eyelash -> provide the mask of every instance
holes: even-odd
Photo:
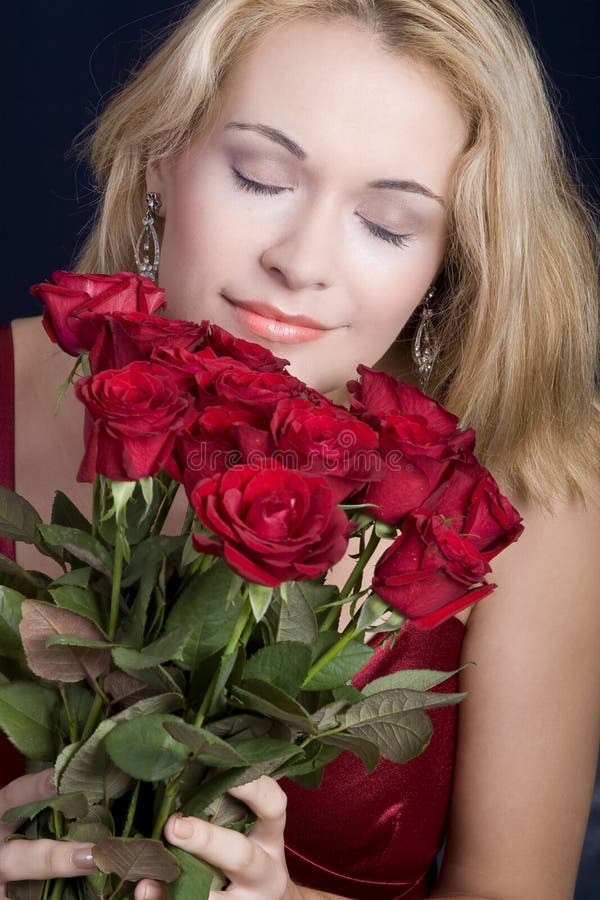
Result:
[[[280,194],[288,189],[267,185],[244,177],[237,169],[231,168],[236,181],[240,188],[250,193],[265,196],[275,196]],[[370,234],[391,244],[397,247],[405,248],[410,242],[411,235],[405,235],[394,233],[359,216],[360,221],[364,224]]]

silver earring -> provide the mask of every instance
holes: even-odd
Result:
[[[422,307],[420,322],[414,337],[412,352],[413,358],[418,371],[422,388],[425,388],[439,352],[439,345],[436,339],[432,321],[433,313],[430,303],[437,289],[433,285],[424,297]]]
[[[136,265],[139,274],[155,281],[160,259],[160,247],[157,233],[154,224],[154,218],[161,206],[160,194],[149,192],[146,196],[146,212],[142,220],[143,226],[135,246],[134,253]],[[150,257],[150,250],[153,255]]]

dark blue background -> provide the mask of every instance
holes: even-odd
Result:
[[[68,268],[94,211],[94,198],[87,171],[68,150],[79,131],[92,120],[102,102],[152,46],[158,34],[191,3],[168,4],[154,0],[106,0],[84,4],[79,0],[61,0],[57,3],[20,1],[3,10],[3,55],[5,67],[3,98],[5,130],[1,197],[4,250],[0,320],[39,313],[38,303],[27,294],[29,284],[46,278],[54,268]],[[561,117],[577,162],[580,180],[593,202],[600,201],[600,62],[597,38],[600,34],[600,0],[519,0],[520,7],[557,88],[557,98]],[[600,894],[600,795],[590,823],[576,900],[596,900]]]

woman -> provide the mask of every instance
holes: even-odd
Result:
[[[279,786],[267,778],[235,791],[259,816],[248,838],[190,819],[170,818],[166,839],[225,869],[233,898],[389,897],[568,898],[572,893],[598,752],[600,663],[597,657],[600,502],[596,466],[600,441],[599,407],[593,391],[597,330],[597,285],[589,222],[566,170],[531,47],[508,6],[496,0],[229,0],[196,5],[171,39],[109,107],[99,124],[91,151],[104,192],[102,209],[79,264],[80,270],[110,272],[130,268],[148,191],[162,246],[158,277],[174,317],[211,320],[244,337],[261,341],[290,360],[292,372],[339,401],[358,361],[410,377],[428,377],[428,391],[478,431],[478,456],[491,468],[524,516],[526,534],[494,563],[495,597],[450,622],[444,639],[477,665],[461,672],[461,688],[471,692],[461,709],[445,862],[434,887],[427,880],[436,847],[415,871],[408,857],[389,858],[405,845],[416,855],[432,833],[425,781],[408,815],[389,796],[374,818],[393,822],[389,848],[366,826],[371,784],[363,781],[364,820],[342,783],[308,796],[289,786],[291,847],[287,869],[283,839],[285,797]],[[53,398],[71,362],[49,348],[36,320],[13,323],[16,386],[15,483],[46,516],[56,487],[66,491],[82,509],[89,505],[89,488],[73,481],[82,453],[81,408],[70,398],[53,419]],[[89,845],[11,842],[0,849],[0,881],[90,872]],[[2,808],[48,793],[46,774],[18,779],[0,795]],[[357,849],[344,872],[331,834],[343,825]],[[419,331],[437,347],[434,366],[422,353],[410,364],[410,338]],[[144,880],[136,888],[136,900],[166,897],[159,885]],[[322,855],[303,860],[303,843],[316,833]],[[35,567],[33,550],[18,547],[18,561]],[[434,811],[443,822],[447,805],[441,786]],[[430,779],[437,773],[431,746],[423,756]]]

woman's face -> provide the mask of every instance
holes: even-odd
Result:
[[[199,321],[205,317],[243,338],[259,342],[290,361],[291,372],[323,392],[341,399],[346,380],[354,376],[357,363],[372,365],[386,352],[440,270],[447,240],[446,205],[452,174],[466,140],[466,128],[459,108],[433,70],[382,50],[375,36],[350,22],[323,23],[305,20],[276,28],[228,75],[222,87],[219,109],[211,131],[199,135],[178,158],[148,165],[148,189],[160,192],[165,218],[159,281],[166,290],[170,316]]]

